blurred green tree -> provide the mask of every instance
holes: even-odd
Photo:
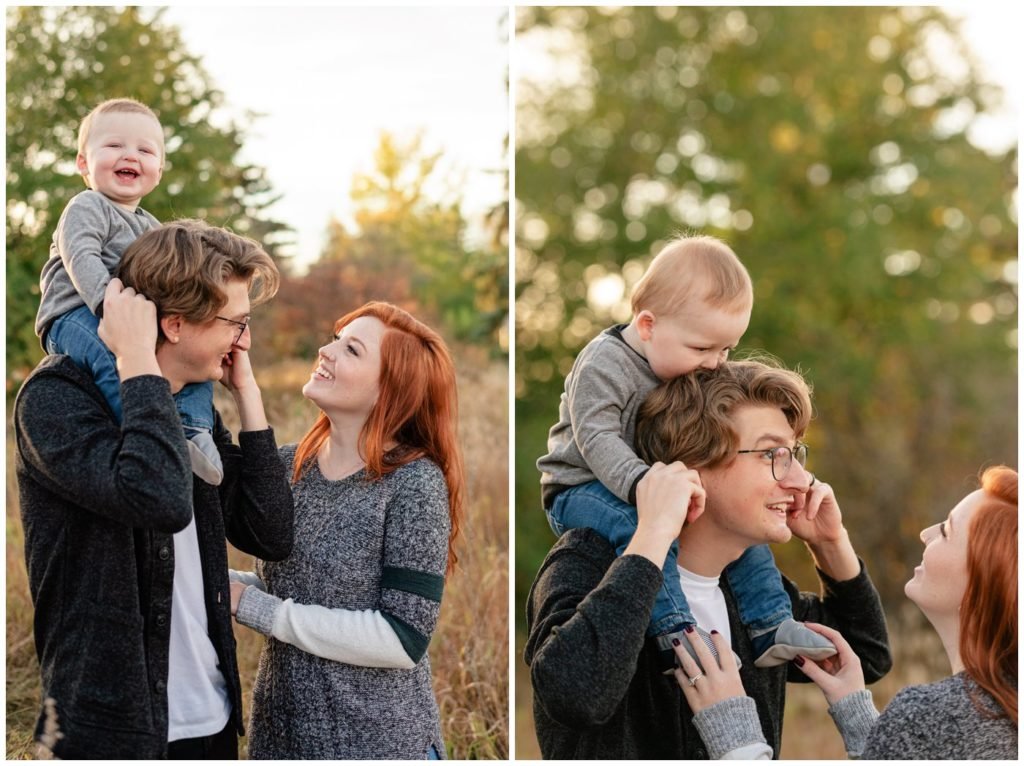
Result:
[[[545,451],[546,430],[555,420],[562,380],[579,348],[604,326],[629,319],[628,292],[664,241],[680,231],[710,232],[728,241],[747,264],[755,284],[755,314],[742,346],[767,350],[804,371],[816,387],[817,420],[811,427],[812,468],[836,486],[851,533],[888,597],[896,597],[920,548],[916,531],[940,516],[966,490],[980,465],[1016,461],[1017,151],[986,152],[969,141],[971,121],[998,103],[1000,90],[982,82],[954,23],[936,8],[735,7],[521,8],[517,11],[517,42],[527,75],[518,83],[516,168],[517,592],[520,600],[551,540],[540,507],[535,459]]]
[[[337,317],[369,300],[386,300],[409,310],[429,323],[437,323],[451,340],[488,346],[496,352],[508,315],[508,287],[507,232],[507,206],[498,206],[487,215],[487,235],[478,243],[470,243],[459,195],[444,187],[452,182],[439,168],[440,153],[425,151],[422,134],[403,142],[385,131],[381,136],[369,171],[355,175],[350,194],[355,206],[353,227],[333,218],[329,223],[327,245],[307,274],[284,286],[270,310],[276,328],[272,344],[281,351],[312,353],[309,328],[319,327],[325,339]]]
[[[177,28],[160,21],[163,11],[130,7],[21,7],[7,8],[6,106],[7,118],[6,174],[7,386],[10,394],[43,354],[32,327],[39,300],[38,274],[48,255],[52,230],[67,200],[85,188],[75,168],[78,124],[95,105],[108,98],[130,96],[150,105],[160,118],[165,132],[167,159],[161,184],[141,204],[160,220],[195,216],[260,240],[274,256],[285,225],[268,219],[262,211],[275,200],[262,168],[238,162],[237,155],[245,140],[245,128],[218,113],[225,97],[212,84],[199,59],[186,50]]]

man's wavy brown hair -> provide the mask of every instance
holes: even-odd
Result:
[[[802,437],[812,416],[811,388],[799,373],[785,369],[770,356],[761,355],[755,358],[725,361],[715,369],[700,369],[662,384],[651,392],[639,410],[636,431],[636,451],[647,463],[681,461],[691,468],[712,468],[727,461],[739,446],[734,421],[736,409],[746,406],[767,406],[780,408],[797,437]]]
[[[179,315],[195,325],[212,320],[227,301],[226,286],[229,281],[240,279],[248,284],[251,304],[256,305],[270,299],[277,292],[280,278],[278,270],[272,259],[256,241],[197,220],[181,219],[143,233],[125,250],[117,275],[124,283],[155,303],[160,317]]]

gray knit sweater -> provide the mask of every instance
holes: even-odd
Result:
[[[248,756],[255,759],[424,759],[431,744],[443,755],[445,751],[426,648],[438,618],[450,527],[446,484],[441,470],[429,460],[419,458],[377,481],[368,481],[364,470],[338,481],[325,480],[315,462],[293,489],[295,500],[295,541],[292,556],[280,562],[257,562],[257,571],[270,596],[249,587],[238,612],[237,620],[268,635],[254,686]],[[276,606],[285,599],[335,610],[378,610],[394,630],[415,665],[410,669],[363,667],[320,657],[271,636]],[[290,474],[296,446],[290,444],[279,451]]]
[[[871,692],[863,690],[847,695],[830,707],[829,712],[841,734],[850,757],[877,760],[970,760],[984,759],[1016,760],[1018,755],[1018,728],[1002,712],[992,697],[978,687],[964,672],[931,684],[906,687],[895,696],[880,717],[873,704]],[[738,747],[763,740],[752,705],[740,706],[739,702],[750,698],[732,698],[701,711],[698,729],[710,752],[721,754]],[[976,694],[981,705],[990,715],[983,714],[970,698]]]
[[[872,703],[862,694],[849,695],[831,708],[830,712],[840,729],[850,755],[868,759],[898,759],[945,760],[996,759],[1016,760],[1018,756],[1018,731],[1013,722],[1005,716],[993,698],[977,686],[966,673],[962,672],[931,684],[911,686],[903,689],[893,698],[869,731],[855,725],[856,721],[864,722],[865,716],[856,710]],[[973,693],[988,715],[982,712],[971,699]]]
[[[36,333],[41,339],[55,319],[84,304],[95,314],[103,299],[107,284],[119,265],[125,249],[143,233],[161,224],[141,207],[132,212],[124,210],[99,192],[88,190],[73,197],[63,211],[53,235],[49,257],[41,272],[40,284],[42,293],[35,326]]]
[[[648,469],[647,464],[636,455],[633,449],[637,411],[650,392],[661,383],[645,358],[628,345],[621,334],[625,324],[607,329],[587,344],[577,357],[566,379],[559,406],[559,421],[549,430],[548,453],[536,462],[540,471],[544,506],[549,509],[554,496],[563,489],[583,484],[597,479],[624,502],[635,504],[635,486]]]

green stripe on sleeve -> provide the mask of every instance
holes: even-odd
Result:
[[[397,567],[383,567],[380,587],[411,593],[436,602],[440,603],[442,596],[444,584],[444,578],[440,575],[409,569]]]

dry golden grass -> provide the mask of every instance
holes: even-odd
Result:
[[[489,360],[475,349],[454,349],[459,365],[460,407],[460,435],[466,463],[467,503],[462,535],[458,545],[459,567],[446,584],[439,625],[430,646],[434,683],[449,758],[503,759],[508,757],[508,474],[507,365]],[[7,436],[7,759],[33,758],[32,733],[39,704],[39,675],[32,639],[32,613],[23,558],[23,540],[13,468],[13,441]],[[317,410],[301,397],[300,390],[312,367],[309,360],[283,362],[258,371],[268,416],[280,444],[297,441],[313,421]],[[246,717],[263,637],[236,625],[237,648]],[[230,430],[238,429],[233,407],[225,393],[218,392],[217,403]],[[233,568],[252,569],[252,557],[231,548],[229,559]],[[246,743],[240,742],[243,758]]]

